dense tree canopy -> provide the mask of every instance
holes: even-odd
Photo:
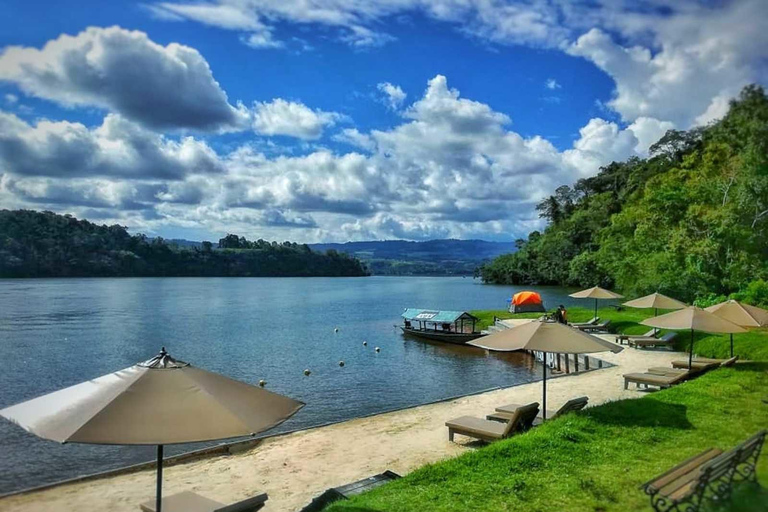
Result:
[[[243,237],[230,234],[220,240],[220,248],[215,250],[211,242],[203,242],[201,247],[181,247],[158,238],[150,239],[143,235],[130,235],[122,225],[101,226],[66,215],[25,210],[0,210],[0,277],[136,276],[367,276],[367,269],[358,259],[336,251],[314,252],[308,246],[287,242],[281,243],[264,241],[250,242]]]
[[[687,300],[712,294],[727,294],[746,289],[750,283],[768,278],[768,98],[761,87],[748,85],[730,106],[728,114],[721,120],[707,127],[685,132],[670,130],[651,149],[648,159],[633,158],[605,166],[596,176],[579,180],[573,187],[563,186],[536,207],[541,217],[547,219],[549,225],[543,233],[532,232],[527,240],[518,240],[518,252],[500,257],[481,268],[481,275],[486,282],[522,284],[550,284],[615,287],[630,295],[659,291]]]

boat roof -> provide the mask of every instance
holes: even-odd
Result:
[[[439,323],[452,323],[463,317],[478,320],[478,318],[465,311],[437,310],[410,308],[407,308],[401,315],[403,319]]]

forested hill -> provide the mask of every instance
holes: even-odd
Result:
[[[120,225],[106,226],[48,212],[0,210],[0,277],[169,276],[358,276],[368,275],[365,266],[356,258],[332,250],[322,253],[312,250],[307,246],[288,242],[280,243],[261,241],[251,242],[235,235],[228,235],[220,240],[217,248],[211,242],[203,242],[199,247],[184,247],[169,243],[160,238],[149,239],[143,235],[131,235]]]
[[[488,283],[553,284],[612,287],[631,295],[660,291],[684,300],[690,300],[711,294],[726,294],[752,287],[766,288],[759,279],[768,279],[768,100],[762,87],[748,85],[730,106],[728,114],[720,121],[707,127],[686,131],[669,131],[651,149],[648,159],[635,158],[606,166],[594,177],[579,180],[573,187],[562,186],[536,208],[549,223],[543,233],[531,232],[527,239],[517,241],[518,252],[500,257],[481,268],[481,276]]]
[[[384,275],[472,275],[481,264],[514,249],[513,243],[494,242],[479,240],[438,239],[425,241],[390,240],[337,243],[309,244],[314,250],[326,250],[331,249],[353,255],[364,261],[373,274]]]

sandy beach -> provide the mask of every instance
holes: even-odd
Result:
[[[307,430],[266,440],[258,446],[240,454],[202,459],[169,467],[164,472],[164,495],[190,490],[224,503],[231,503],[266,491],[269,495],[265,512],[295,512],[327,488],[342,485],[389,469],[403,475],[425,464],[456,456],[475,448],[464,446],[470,439],[457,435],[457,443],[449,443],[444,421],[463,415],[482,417],[501,404],[541,401],[541,382],[536,382],[448,401]],[[0,510],[7,512],[23,511],[30,512],[58,510],[136,512],[140,503],[154,498],[155,480],[154,469],[95,480],[63,485],[35,492],[0,499]],[[548,382],[547,408],[553,409],[574,396],[587,395],[592,405],[623,398],[636,398],[644,395],[633,388],[624,391],[622,373],[644,371],[651,366],[667,366],[682,354],[668,351],[646,351],[627,348],[619,354],[601,353],[596,356],[617,366],[559,377]]]

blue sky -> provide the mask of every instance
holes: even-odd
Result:
[[[744,84],[766,82],[765,2],[748,0],[711,4],[663,1],[566,3],[555,0],[537,2],[375,1],[223,0],[183,2],[78,2],[74,5],[7,2],[0,35],[0,207],[47,209],[168,237],[217,239],[229,231],[255,238],[314,242],[394,238],[423,239],[445,237],[511,240],[541,226],[533,206],[560,185],[591,175],[608,162],[647,154],[648,147],[669,128],[686,129],[718,119]]]

